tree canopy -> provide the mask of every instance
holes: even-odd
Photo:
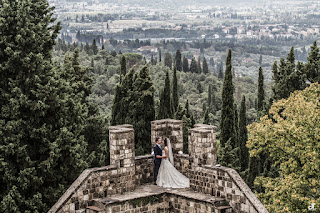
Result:
[[[320,171],[320,107],[320,85],[316,83],[302,91],[296,91],[292,93],[288,99],[283,99],[273,104],[269,112],[270,115],[262,117],[259,122],[254,123],[248,126],[249,133],[249,137],[247,145],[250,150],[250,156],[257,156],[265,150],[269,152],[273,162],[273,166],[279,166],[279,177],[257,177],[254,185],[260,185],[264,188],[263,192],[258,195],[270,212],[308,212],[307,207],[312,203],[316,203],[316,206],[320,206],[320,181],[319,177]]]

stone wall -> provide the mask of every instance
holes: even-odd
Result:
[[[233,169],[225,167],[209,166],[193,168],[189,171],[190,186],[193,190],[201,192],[206,194],[210,194],[218,198],[225,198],[233,208],[234,212],[245,213],[267,213],[267,211],[261,202],[257,198],[251,190],[236,171]]]
[[[182,126],[183,128],[183,122],[179,120],[165,119],[161,120],[151,121],[151,138],[152,148],[155,144],[155,140],[158,136],[162,139],[167,138],[169,138],[172,145],[173,154],[177,154],[179,151],[183,151],[183,131]]]
[[[190,159],[190,166],[193,167],[201,166],[206,165],[212,165],[212,166],[216,165],[217,154],[216,151],[216,127],[214,126],[202,124],[196,124],[194,128],[193,129],[189,129],[188,136],[188,144]]]
[[[153,172],[154,166],[153,159],[153,155],[150,154],[150,155],[139,156],[135,157],[135,178],[136,182],[135,185],[137,186],[148,183],[152,183],[153,181]]]

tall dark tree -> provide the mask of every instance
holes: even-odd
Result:
[[[199,55],[197,63],[198,69],[198,73],[202,73],[201,60],[200,56]]]
[[[38,0],[30,1],[24,0],[16,1],[2,0],[0,8],[0,122],[0,197],[1,201],[0,212],[46,212],[51,205],[57,200],[69,185],[90,162],[87,161],[87,143],[84,139],[83,133],[87,108],[82,108],[81,104],[85,94],[77,94],[76,85],[81,86],[85,82],[69,81],[64,76],[68,75],[76,69],[76,65],[68,58],[63,68],[54,68],[51,63],[52,59],[51,53],[60,29],[60,23],[56,24],[53,15],[53,8],[50,8],[48,2]]]
[[[211,108],[212,102],[212,86],[213,85],[209,84],[208,89],[208,100],[207,98],[208,107]]]
[[[204,115],[204,122],[202,123],[206,124],[210,124],[209,115],[209,111],[207,108]]]
[[[168,68],[172,69],[172,56],[168,51],[165,55],[165,57],[164,62],[165,66],[170,67]]]
[[[198,66],[196,61],[194,57],[193,56],[190,66],[190,72],[194,73],[198,73]]]
[[[238,152],[239,152],[236,141],[237,141],[236,137],[235,122],[234,98],[233,96],[234,92],[234,88],[232,78],[231,50],[229,50],[226,62],[226,70],[224,78],[222,93],[222,104],[220,126],[221,131],[220,134],[220,143],[221,147],[220,158],[220,163],[223,165],[232,167],[236,169],[239,165],[239,159]]]
[[[259,67],[258,84],[258,99],[257,97],[258,102],[257,103],[257,107],[258,115],[262,115],[261,113],[263,112],[264,108],[264,103],[265,105],[264,99],[265,101],[264,83],[264,79],[263,72],[261,67]]]
[[[219,67],[218,78],[222,80],[224,78],[224,74],[222,68],[222,66]]]
[[[161,62],[161,48],[158,48],[158,52],[159,62]]]
[[[176,66],[174,66],[173,77],[173,81],[172,85],[173,83],[172,94],[172,99],[174,112],[176,112],[179,104],[178,86],[177,74],[177,70]]]
[[[221,116],[221,120],[220,127],[221,131],[220,138],[221,136],[220,142],[222,147],[224,147],[224,145],[230,138],[233,146],[235,145],[235,141],[234,116],[234,96],[233,98],[234,89],[232,77],[231,53],[231,50],[228,51],[228,56],[226,62],[226,70],[224,78],[222,94],[222,103]]]
[[[158,115],[158,119],[172,118],[173,114],[172,109],[171,103],[172,105],[170,88],[170,82],[168,70],[166,74],[165,84],[160,96],[160,103]]]
[[[185,72],[189,72],[189,64],[188,60],[184,55],[183,60],[183,71]]]
[[[317,42],[315,41],[311,47],[311,50],[307,59],[307,63],[305,65],[305,70],[307,79],[312,83],[316,82],[320,83],[320,58],[319,47],[317,46]]]
[[[130,103],[133,102],[133,90],[134,76],[135,72],[132,68],[124,77],[122,81],[117,84],[115,88],[115,93],[113,101],[112,110],[112,115],[111,124],[113,125],[117,125],[127,123],[133,123],[133,119],[134,117],[133,115],[129,110]]]
[[[96,55],[98,52],[98,48],[96,44],[96,40],[94,39],[92,43],[92,50],[94,55]]]
[[[239,145],[238,141],[239,137],[239,114],[237,105],[235,102],[234,106],[234,110],[235,118],[234,116],[235,120],[234,119],[235,131],[236,135],[235,137],[236,139],[235,143],[235,147],[238,147]]]
[[[179,49],[176,51],[175,60],[176,68],[178,71],[182,71],[182,58],[180,50]]]
[[[303,72],[303,70],[300,63],[299,67],[296,67],[295,62],[294,48],[292,47],[290,52],[287,57],[287,59],[282,58],[281,57],[279,66],[276,66],[276,64],[274,64],[273,69],[273,77],[274,81],[273,90],[273,100],[279,100],[285,98],[289,98],[290,94],[296,90],[301,90],[305,88],[306,86],[306,76]]]
[[[126,59],[124,55],[121,56],[120,69],[120,81],[123,79],[126,74],[127,70],[126,65],[127,67]]]
[[[185,105],[182,118],[183,124],[183,151],[184,153],[188,153],[188,130],[191,128],[193,128],[195,123],[193,115],[190,111],[189,106],[189,101],[187,100],[185,104]]]
[[[203,72],[204,74],[208,74],[209,72],[208,66],[205,56],[203,59]]]
[[[247,169],[248,165],[249,155],[248,148],[246,147],[246,143],[248,139],[247,121],[246,108],[246,101],[245,96],[242,96],[241,106],[240,106],[239,125],[239,137],[240,153],[240,157],[241,171],[243,171]]]
[[[151,121],[155,120],[154,99],[154,95],[155,89],[147,66],[144,66],[137,74],[134,81],[133,86],[133,100],[130,105],[131,112],[134,116],[133,123],[135,131],[135,141],[137,141],[136,146],[137,151],[137,155],[147,154],[151,149],[150,145],[151,137],[151,124],[150,126]]]

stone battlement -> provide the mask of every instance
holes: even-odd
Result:
[[[137,212],[185,212],[187,208],[191,212],[213,212],[266,213],[268,212],[236,171],[230,168],[220,166],[216,166],[216,127],[210,125],[196,124],[194,128],[189,130],[188,141],[189,154],[181,154],[183,147],[182,121],[166,119],[151,122],[151,143],[154,144],[155,138],[159,137],[163,138],[167,137],[171,140],[175,161],[175,167],[190,179],[190,189],[167,191],[160,187],[147,185],[153,182],[153,155],[135,156],[134,143],[134,131],[133,126],[128,124],[109,127],[110,165],[105,167],[86,169],[82,173],[49,211],[51,213],[61,213],[68,212],[72,213],[93,212],[129,212],[133,210]],[[218,201],[218,203],[209,201]]]

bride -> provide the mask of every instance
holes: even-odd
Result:
[[[178,171],[173,165],[174,165],[172,150],[171,144],[169,139],[167,137],[164,141],[165,149],[164,147],[162,159],[157,178],[156,182],[158,186],[161,186],[167,188],[186,188],[190,186],[189,179]]]

